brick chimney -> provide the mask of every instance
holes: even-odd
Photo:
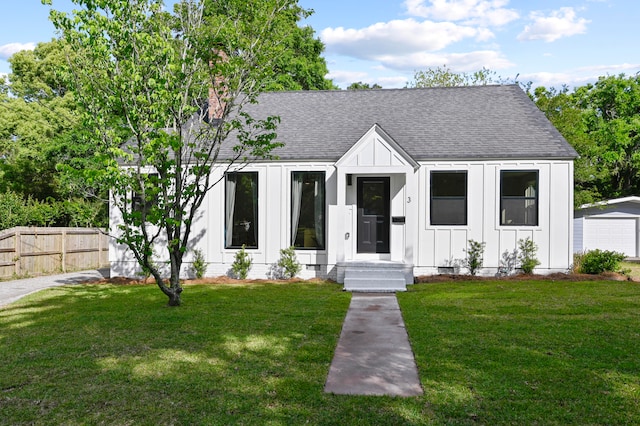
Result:
[[[227,88],[225,82],[225,77],[219,75],[214,78],[214,87],[209,87],[208,113],[208,117],[210,121],[221,119],[223,117],[226,104],[225,99],[227,95]],[[214,54],[218,56],[217,62],[228,62],[228,56],[225,52],[215,49]],[[210,66],[214,65],[213,61],[211,61]]]

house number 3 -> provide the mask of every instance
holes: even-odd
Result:
[[[411,197],[407,197],[407,202],[408,204],[411,203]]]

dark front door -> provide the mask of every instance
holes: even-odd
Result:
[[[357,249],[358,253],[389,253],[390,227],[390,177],[359,177],[357,181]]]

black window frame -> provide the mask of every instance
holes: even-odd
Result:
[[[500,226],[505,226],[509,227],[513,226],[530,227],[534,227],[539,226],[539,196],[540,174],[538,169],[527,169],[525,170],[511,169],[500,171],[500,201],[499,220]],[[535,174],[535,196],[517,195],[504,195],[505,185],[505,174],[524,174],[529,173]],[[521,222],[513,222],[505,223],[505,219],[508,217],[506,213],[504,215],[505,207],[505,201],[514,201],[512,200],[533,201],[535,204],[535,223],[527,223],[526,219]]]
[[[240,249],[244,247],[246,249],[259,249],[259,219],[260,215],[259,208],[259,173],[256,171],[238,171],[236,172],[225,172],[225,183],[224,216],[224,245],[225,249]],[[231,175],[247,175],[254,176],[255,188],[255,198],[254,205],[255,211],[254,224],[255,230],[253,231],[255,240],[255,245],[239,244],[233,244],[233,234],[231,238],[231,244],[228,244],[227,234],[229,229],[228,221],[227,202],[228,195],[227,180]],[[231,230],[232,232],[237,226],[232,226]]]
[[[468,226],[468,170],[433,170],[430,174],[430,222],[431,226]],[[437,221],[433,219],[437,216],[434,212],[439,200],[447,201],[456,200],[464,200],[464,218],[463,222],[445,221]],[[438,175],[464,175],[464,195],[433,195],[439,192],[434,190],[434,176]]]
[[[295,248],[295,250],[326,250],[326,208],[327,210],[326,201],[326,172],[322,170],[320,171],[299,170],[291,171],[290,196],[290,224],[293,225],[294,199],[293,195],[294,187],[295,175],[301,174],[312,175],[318,175],[319,179],[323,186],[322,195],[322,230],[321,241],[322,243],[312,247],[310,246],[304,246],[296,245],[296,241],[298,236],[297,231],[294,235],[293,229],[291,229],[291,246]],[[315,237],[316,243],[318,243],[317,234]]]

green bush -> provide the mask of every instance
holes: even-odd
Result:
[[[518,254],[518,259],[520,263],[520,267],[524,274],[531,274],[536,266],[538,266],[540,263],[536,257],[536,253],[538,248],[536,244],[528,236],[526,239],[522,239],[518,240],[518,245],[519,249]]]
[[[584,253],[581,257],[581,262],[579,272],[589,274],[599,274],[605,272],[617,272],[620,267],[620,262],[624,261],[625,255],[619,252],[595,249]]]
[[[465,249],[467,256],[464,260],[464,265],[469,271],[472,276],[475,276],[480,268],[482,268],[483,262],[483,255],[485,246],[485,242],[478,242],[471,239],[468,242],[469,249]]]
[[[252,264],[252,260],[251,256],[247,253],[245,249],[245,245],[242,245],[242,247],[235,255],[234,261],[231,268],[233,273],[236,278],[242,279],[246,279],[251,268]]]
[[[20,226],[38,226],[42,227],[55,226],[103,227],[108,224],[106,204],[100,202],[81,199],[73,199],[61,201],[50,198],[45,201],[33,199],[14,192],[0,193],[0,230]]]
[[[297,259],[294,246],[289,248],[280,250],[281,256],[277,263],[279,269],[283,278],[292,278],[296,276],[301,270],[301,266]]]
[[[193,252],[194,259],[193,257],[192,267],[196,278],[199,279],[203,278],[207,268],[207,265],[202,250],[196,249]]]

